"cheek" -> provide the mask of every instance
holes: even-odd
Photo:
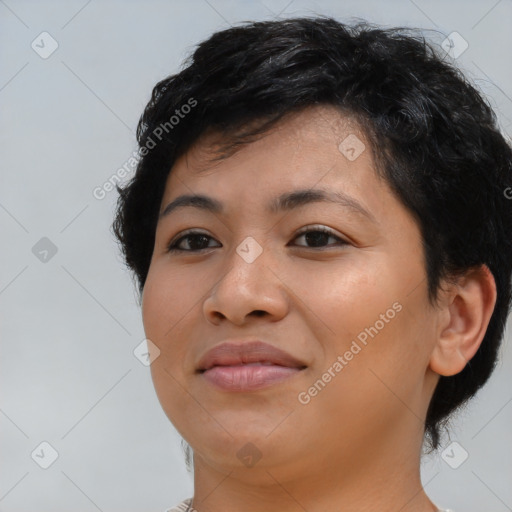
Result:
[[[159,346],[173,333],[173,329],[186,314],[190,307],[189,302],[194,299],[189,296],[194,287],[185,285],[183,277],[179,273],[167,268],[162,264],[152,263],[149,270],[142,296],[142,317],[146,336],[151,339]]]
[[[180,321],[191,307],[183,296],[183,287],[179,276],[158,265],[154,265],[150,268],[145,284],[142,297],[142,316],[145,334],[159,349],[159,355],[152,362],[150,368],[154,388],[162,408],[168,417],[173,423],[189,406],[186,395],[183,391],[184,385],[181,367],[183,359],[184,343],[180,343],[180,338],[185,336],[180,330],[181,325]]]
[[[302,293],[328,329],[327,337],[337,350],[342,349],[344,344],[356,336],[367,327],[379,319],[379,315],[389,309],[398,298],[399,294],[395,292],[396,282],[387,281],[383,276],[390,275],[378,262],[369,258],[361,264],[355,261],[351,264],[344,265],[335,272],[326,273],[321,279],[315,278],[313,284],[310,279],[303,280],[303,288]]]
[[[166,411],[171,401],[169,396],[164,397],[168,389],[173,389],[178,384],[172,380],[182,381],[182,367],[185,355],[187,333],[183,332],[184,324],[183,320],[197,299],[187,297],[186,290],[179,275],[156,265],[151,267],[146,280],[142,298],[142,317],[145,335],[153,343],[158,347],[159,355],[152,363],[150,368],[156,391]],[[194,288],[189,286],[189,290]]]
[[[164,330],[164,320],[166,317],[165,312],[169,307],[164,299],[162,291],[162,286],[157,284],[157,281],[153,280],[149,274],[145,284],[142,300],[142,317],[145,334],[147,338],[157,345],[161,350],[162,346],[162,334]]]
[[[361,385],[366,381],[371,389],[377,378],[370,370],[383,377],[394,387],[400,387],[408,382],[415,387],[415,381],[423,376],[428,360],[430,341],[432,334],[431,322],[424,296],[424,286],[419,286],[414,294],[407,283],[420,274],[421,268],[392,265],[391,261],[374,259],[372,266],[369,258],[364,266],[356,266],[327,280],[321,279],[319,286],[310,286],[308,292],[308,304],[315,304],[315,312],[322,320],[327,335],[318,337],[322,343],[325,356],[324,365],[328,368],[335,362],[338,356],[347,354],[348,363],[343,372],[360,392],[367,387]]]

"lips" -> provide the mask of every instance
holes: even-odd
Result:
[[[284,351],[261,341],[252,341],[243,343],[227,342],[219,345],[208,351],[198,364],[198,370],[203,371],[208,370],[215,366],[235,366],[256,363],[260,363],[266,365],[278,365],[283,367],[296,368],[304,368],[306,365],[298,359]]]
[[[197,366],[197,372],[209,382],[219,388],[229,391],[247,391],[261,389],[277,383],[294,375],[306,368],[305,363],[297,358],[286,352],[262,341],[257,340],[242,342],[225,342],[208,351],[200,360]]]

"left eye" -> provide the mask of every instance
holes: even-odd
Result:
[[[293,240],[303,237],[309,243],[313,243],[313,247],[309,248],[320,248],[324,245],[323,242],[325,242],[330,238],[336,239],[339,243],[339,245],[348,245],[348,243],[336,235],[330,230],[321,226],[316,228],[310,228],[298,234]]]
[[[168,245],[167,252],[174,252],[178,251],[185,252],[196,252],[213,247],[208,242],[215,239],[204,233],[191,231],[185,234]],[[337,240],[339,246],[348,245],[348,243],[336,235],[329,229],[322,227],[305,229],[296,235],[293,240],[303,237],[307,244],[314,244],[311,246],[298,245],[300,246],[314,249],[316,248],[320,249],[327,244],[327,240],[330,238]],[[180,247],[183,241],[188,241],[189,248]]]

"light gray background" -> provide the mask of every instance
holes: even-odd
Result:
[[[434,2],[425,0],[377,1],[204,0],[185,1],[28,1],[0,0],[0,67],[1,157],[0,218],[1,227],[0,276],[1,395],[0,406],[0,511],[109,511],[140,512],[161,511],[192,494],[192,479],[186,472],[179,438],[161,409],[153,389],[149,371],[132,353],[145,337],[135,292],[110,231],[116,192],[99,201],[91,194],[124,164],[135,149],[134,129],[154,83],[177,70],[194,45],[219,29],[241,21],[319,13],[330,14],[345,22],[359,16],[384,25],[404,25],[437,30],[430,35],[439,43],[454,30],[460,33],[470,46],[456,61],[489,98],[498,113],[503,131],[512,134],[512,2],[508,0]],[[459,512],[512,511],[512,407],[510,322],[500,364],[487,386],[457,420],[450,437],[468,451],[469,458],[455,470],[447,464],[439,452],[424,461],[421,474],[426,491],[437,504]],[[58,459],[47,469],[42,469],[30,455],[45,440],[58,452]],[[30,46],[43,30],[49,32],[60,46],[45,60]],[[42,263],[31,250],[42,237],[50,238],[58,253]],[[41,461],[51,453],[42,446],[33,458]]]

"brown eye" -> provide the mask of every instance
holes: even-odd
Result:
[[[297,235],[294,240],[303,237],[307,245],[298,245],[300,246],[313,249],[320,249],[334,245],[343,246],[349,243],[342,239],[327,228],[323,227],[319,227],[313,228],[309,227]],[[212,237],[204,233],[195,231],[189,231],[170,243],[167,248],[167,252],[196,252],[213,247],[210,242],[214,240]],[[328,244],[329,239],[337,240],[337,244]],[[222,245],[217,246],[222,248]]]
[[[309,228],[299,233],[295,239],[303,237],[307,244],[312,244],[312,246],[304,246],[310,248],[321,248],[325,247],[329,238],[336,239],[339,243],[336,245],[348,245],[348,243],[336,235],[330,230],[324,227],[318,227],[314,228]]]
[[[204,234],[205,233],[191,231],[180,237],[176,240],[170,243],[167,248],[168,252],[182,251],[183,252],[197,252],[212,247],[208,245],[208,240],[215,240],[208,235]],[[182,245],[182,241],[188,241],[189,248],[184,248]]]

